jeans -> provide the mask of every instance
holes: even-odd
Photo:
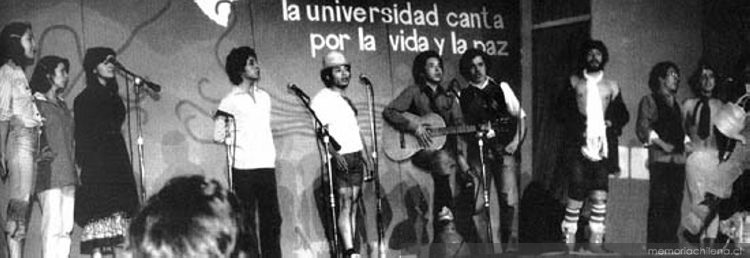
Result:
[[[36,174],[35,172],[34,151],[36,147],[38,139],[38,128],[30,128],[18,126],[12,126],[7,141],[7,159],[9,172],[10,202],[8,210],[8,223],[15,223],[19,226],[25,227],[29,212],[29,203],[32,192]],[[9,231],[15,231],[15,229],[5,228]]]

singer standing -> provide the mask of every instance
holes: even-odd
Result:
[[[40,137],[36,161],[37,173],[35,189],[42,208],[42,256],[46,258],[55,257],[68,257],[70,253],[71,235],[74,225],[75,188],[78,183],[78,175],[75,164],[74,149],[74,124],[72,112],[59,94],[67,87],[68,78],[69,60],[54,55],[42,57],[36,66],[30,82],[37,106],[44,119],[44,124]]]
[[[345,258],[352,257],[359,257],[358,250],[354,249],[355,226],[357,210],[356,204],[360,196],[364,170],[371,168],[365,144],[356,118],[358,111],[351,101],[344,95],[351,79],[351,66],[342,53],[334,51],[324,56],[322,69],[320,75],[325,87],[314,96],[311,102],[311,107],[315,112],[323,125],[328,129],[330,136],[340,144],[341,148],[337,151],[333,148],[329,148],[331,154],[334,180],[339,202],[338,228],[342,241]]]
[[[260,79],[260,67],[255,50],[246,46],[231,49],[226,59],[225,70],[233,86],[231,90],[220,102],[215,120],[214,141],[230,145],[230,150],[234,150],[231,159],[233,165],[232,169],[233,187],[240,201],[243,211],[244,228],[238,246],[251,257],[281,257],[280,234],[282,220],[279,210],[275,169],[276,152],[270,125],[271,109],[271,99],[269,94],[257,86]],[[259,252],[255,236],[256,228],[259,232],[260,242]],[[259,217],[257,226],[255,222],[256,211]]]
[[[76,161],[81,169],[80,178],[81,184],[76,192],[75,201],[75,220],[83,229],[81,239],[81,252],[90,254],[94,257],[101,257],[102,253],[114,252],[114,247],[124,242],[130,219],[138,209],[138,196],[136,184],[126,146],[121,130],[126,114],[124,103],[118,93],[118,86],[115,76],[115,65],[110,62],[116,55],[112,48],[96,47],[87,50],[82,64],[86,74],[86,87],[74,100],[75,143]]]
[[[503,126],[492,131],[500,132],[497,136],[488,134],[488,147],[485,156],[485,165],[492,177],[497,190],[500,207],[500,239],[493,235],[493,240],[500,240],[503,249],[507,250],[511,235],[515,207],[518,202],[518,183],[517,178],[518,168],[516,159],[518,147],[523,137],[525,112],[521,108],[520,103],[507,82],[499,82],[488,76],[488,72],[492,68],[490,60],[483,51],[476,49],[469,49],[462,56],[459,62],[459,73],[468,81],[469,86],[461,91],[460,102],[466,124],[478,124],[491,122],[493,126]],[[479,156],[477,141],[467,141],[469,162],[476,170],[481,171],[481,164]],[[486,234],[478,234],[486,244],[487,238]]]
[[[26,66],[33,64],[36,50],[36,46],[30,24],[14,22],[5,26],[0,34],[0,99],[0,150],[2,154],[3,165],[7,164],[9,172],[8,184],[10,200],[6,210],[7,214],[4,229],[8,238],[10,257],[22,257],[23,246],[30,212],[30,198],[32,194],[35,170],[34,165],[34,153],[37,142],[38,129],[42,124],[42,120],[33,98],[24,70]],[[1,170],[5,172],[4,166]]]

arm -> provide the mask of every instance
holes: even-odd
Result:
[[[397,129],[403,131],[412,132],[412,133],[416,131],[419,125],[411,122],[405,118],[401,113],[408,111],[412,104],[417,93],[411,86],[404,90],[393,100],[385,108],[382,113],[383,118],[392,126]]]
[[[671,152],[673,150],[674,146],[661,140],[656,132],[652,128],[653,123],[658,119],[656,104],[652,97],[648,95],[642,98],[639,104],[638,115],[636,123],[636,134],[639,140],[646,146],[655,145],[667,152]]]
[[[366,166],[366,169],[371,172],[374,171],[374,158],[369,154],[371,154],[365,140],[364,136],[363,136],[360,131],[360,140],[361,138],[363,148],[361,152],[364,161]]]
[[[219,143],[223,143],[229,145],[233,143],[228,139],[233,139],[233,127],[236,126],[232,117],[228,116],[236,113],[232,100],[232,95],[228,95],[228,96],[222,99],[217,108],[216,114],[214,117],[214,127],[213,138],[214,142]]]
[[[503,81],[500,85],[504,95],[507,108],[507,110],[511,115],[517,119],[517,124],[515,136],[513,138],[506,146],[505,149],[506,154],[512,154],[516,152],[520,143],[525,135],[525,117],[526,115],[524,111],[521,107],[519,102],[516,96],[508,84]]]
[[[605,115],[606,120],[610,121],[611,126],[615,131],[617,135],[621,134],[622,127],[626,125],[630,118],[629,113],[622,98],[622,95],[619,91],[614,98],[612,102]]]

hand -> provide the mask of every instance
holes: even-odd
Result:
[[[512,154],[516,152],[517,151],[519,142],[517,141],[512,141],[505,147],[504,152],[507,154]]]
[[[490,129],[486,131],[485,135],[487,139],[491,139],[495,137],[496,135],[495,131],[494,130],[490,128]]]
[[[419,142],[422,147],[429,147],[432,143],[431,136],[429,131],[424,125],[420,125],[416,128],[415,133],[415,135],[417,138]]]
[[[688,156],[694,151],[694,145],[692,141],[689,141],[684,144],[685,149],[684,153]]]
[[[674,150],[674,145],[665,142],[659,146],[664,150],[664,151],[668,153],[672,153]]]
[[[370,158],[365,156],[364,159],[365,164],[365,168],[367,171],[374,172],[374,161]],[[370,173],[371,175],[373,174],[371,173]]]
[[[342,171],[344,172],[348,171],[348,165],[344,157],[337,153],[332,153],[332,161],[334,166],[335,166],[338,171]]]
[[[605,120],[605,125],[606,127],[610,127],[614,124],[609,120]]]
[[[44,146],[35,159],[36,162],[40,162],[44,161],[48,162],[53,160],[55,158],[56,154],[57,153],[53,152],[49,146]]]

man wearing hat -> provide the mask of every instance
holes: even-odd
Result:
[[[322,124],[328,131],[331,137],[340,145],[340,149],[329,148],[332,159],[333,176],[339,201],[338,228],[341,238],[345,257],[358,257],[358,250],[354,249],[355,224],[357,211],[356,204],[360,194],[364,169],[371,169],[371,163],[367,155],[366,146],[361,136],[357,119],[357,109],[345,94],[351,78],[351,66],[342,53],[333,51],[324,56],[322,69],[320,75],[325,87],[318,92],[311,100],[311,107],[315,112]]]
[[[260,78],[260,67],[255,50],[246,46],[231,49],[226,59],[225,70],[233,86],[231,90],[220,102],[215,120],[214,140],[231,146],[232,185],[244,210],[243,219],[246,229],[241,231],[245,233],[241,236],[238,246],[250,256],[271,257],[281,257],[280,234],[282,219],[280,214],[275,171],[276,151],[270,126],[271,108],[271,99],[269,94],[258,86]],[[260,251],[258,251],[256,238],[253,236],[256,228],[259,232]],[[255,223],[256,211],[259,223]]]

